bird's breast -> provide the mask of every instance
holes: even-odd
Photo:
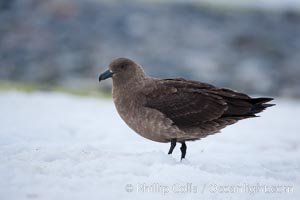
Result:
[[[138,98],[133,94],[120,96],[114,94],[114,100],[116,108],[120,116],[128,126],[140,135],[148,139],[159,142],[168,142],[170,138],[174,138],[180,131],[178,128],[173,126],[173,122],[165,116],[160,112],[154,109],[148,108],[143,105],[143,99],[140,95]]]
[[[129,95],[125,93],[124,93],[121,95],[119,95],[115,92],[113,92],[113,97],[115,105],[116,108],[121,118],[132,128],[137,122],[137,115],[141,114],[138,108],[141,107],[140,103],[135,97],[135,95]]]

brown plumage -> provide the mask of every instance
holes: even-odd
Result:
[[[129,59],[125,58],[120,58],[113,61],[109,66],[109,70],[99,76],[99,81],[112,77],[113,81],[113,97],[117,110],[121,117],[129,127],[142,136],[153,141],[166,143],[171,141],[171,146],[169,154],[172,154],[177,142],[182,143],[182,160],[186,156],[186,141],[194,141],[216,133],[227,126],[235,123],[240,120],[255,117],[266,108],[275,105],[266,103],[274,99],[271,98],[252,98],[245,94],[239,93],[229,89],[219,88],[212,85],[200,82],[181,79],[161,79],[153,78],[145,74],[141,66]]]

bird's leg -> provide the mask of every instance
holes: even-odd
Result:
[[[175,150],[177,139],[175,138],[176,139],[172,139],[171,142],[171,146],[168,154],[170,155],[171,153],[172,155],[174,148]]]
[[[185,142],[182,142],[182,145],[180,149],[182,154],[181,159],[181,160],[185,159],[186,154],[187,150],[187,146]]]

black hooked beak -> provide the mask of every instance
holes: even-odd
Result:
[[[100,81],[105,80],[112,77],[114,73],[110,70],[108,70],[106,71],[99,76],[99,82],[102,82]]]

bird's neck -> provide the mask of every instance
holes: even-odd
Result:
[[[145,74],[140,74],[142,75],[131,77],[131,78],[124,81],[124,79],[120,80],[121,79],[113,79],[113,92],[115,93],[119,93],[119,92],[123,94],[127,92],[131,93],[138,90],[144,86],[144,85],[152,78]]]

